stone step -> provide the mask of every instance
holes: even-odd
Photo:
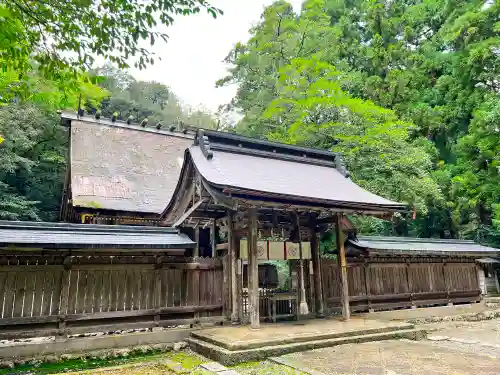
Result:
[[[276,356],[297,352],[340,345],[346,344],[395,339],[403,339],[420,340],[426,338],[426,331],[422,329],[411,328],[394,331],[374,333],[325,339],[291,343],[278,345],[263,346],[258,348],[235,350],[229,350],[209,342],[193,337],[188,338],[187,341],[191,349],[200,354],[224,365],[233,365],[244,362],[257,361]]]
[[[414,324],[408,323],[399,323],[373,328],[363,328],[355,330],[337,332],[315,333],[305,333],[301,335],[292,335],[289,337],[280,337],[275,339],[271,338],[267,338],[263,340],[236,342],[231,342],[223,341],[205,334],[203,331],[197,332],[192,332],[190,336],[198,340],[209,343],[222,348],[232,351],[238,350],[255,349],[265,346],[272,346],[305,342],[326,340],[331,339],[336,339],[344,337],[360,336],[373,334],[394,332],[404,330],[410,330],[415,328]]]

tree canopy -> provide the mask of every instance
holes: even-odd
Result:
[[[494,241],[499,245],[500,195],[498,188],[498,129],[500,97],[500,5],[499,1],[421,0],[409,2],[402,0],[306,0],[298,15],[287,1],[279,0],[265,9],[259,23],[250,30],[251,36],[247,42],[236,44],[225,60],[233,65],[228,74],[219,81],[219,85],[238,83],[239,90],[229,107],[242,111],[243,118],[234,130],[248,135],[342,151],[355,181],[381,195],[408,203],[416,208],[417,218],[405,217],[390,225],[371,220],[362,220],[358,223],[363,231],[445,237],[463,237]]]
[[[236,126],[227,130],[251,136],[331,150],[342,153],[353,178],[358,184],[384,197],[407,203],[416,213],[395,217],[391,222],[362,218],[353,218],[362,233],[471,238],[500,247],[500,2],[492,0],[306,0],[297,14],[285,0],[278,0],[266,8],[247,41],[235,45],[226,58],[232,66],[227,75],[218,81],[217,85],[238,84],[237,95],[225,108],[239,111],[243,117]],[[134,65],[141,68],[156,62],[145,46],[167,37],[157,33],[156,25],[170,23],[178,16],[206,10],[216,17],[220,12],[202,0],[165,0],[55,1],[10,0],[0,3],[0,134],[4,139],[0,155],[0,218],[55,220],[59,202],[67,148],[67,135],[54,114],[55,108],[76,107],[82,97],[85,108],[91,112],[99,109],[104,117],[117,113],[122,120],[132,116],[138,121],[148,116],[152,124],[181,122],[202,127],[217,128],[216,120],[205,109],[185,107],[168,86],[157,82],[141,82],[111,65],[88,71],[95,55],[99,55],[120,68]]]
[[[131,75],[108,64],[102,68],[96,69],[93,73],[103,78],[100,85],[111,94],[97,106],[90,104],[91,112],[99,107],[103,116],[109,118],[116,113],[118,119],[127,120],[131,115],[138,123],[147,117],[150,123],[152,127],[159,122],[166,126],[182,122],[189,125],[213,130],[217,125],[214,115],[204,108],[195,108],[182,104],[180,100],[176,95],[167,85],[157,82],[137,81]]]
[[[26,82],[34,74],[53,81],[61,92],[80,89],[79,81],[84,77],[96,84],[96,81],[83,74],[93,68],[96,56],[122,69],[132,66],[143,69],[155,62],[155,57],[148,47],[154,45],[158,39],[165,42],[169,39],[166,33],[159,31],[159,25],[171,25],[177,17],[197,13],[203,10],[216,17],[221,14],[220,10],[212,6],[205,0],[110,0],[106,1],[92,0],[53,0],[49,1],[29,0],[7,0],[0,3],[0,71],[8,76],[9,89],[5,90],[1,85],[5,78],[0,77],[0,103],[6,103],[14,96],[18,97],[29,92]]]
[[[152,46],[158,38],[167,41],[168,35],[154,29],[158,24],[169,25],[173,23],[175,16],[193,14],[205,10],[215,17],[221,12],[204,0],[112,0],[108,1],[86,0],[67,1],[63,0],[42,1],[34,0],[9,0],[0,3],[0,26],[2,38],[0,38],[0,58],[4,64],[23,69],[30,58],[34,59],[43,70],[51,71],[68,68],[88,70],[92,67],[95,57],[99,56],[121,68],[128,68],[132,62],[137,68],[144,68],[149,64],[155,63],[149,49],[143,47],[141,42],[145,41]]]
[[[7,0],[0,3],[0,219],[23,220],[57,220],[67,162],[68,134],[61,125],[56,110],[70,108],[75,111],[81,104],[87,111],[101,110],[110,117],[115,111],[123,119],[133,116],[139,121],[148,116],[153,122],[162,121],[169,125],[176,120],[204,127],[215,127],[215,120],[204,108],[189,108],[182,105],[174,93],[161,83],[137,81],[121,70],[133,66],[142,69],[156,61],[148,47],[159,41],[167,41],[168,36],[158,30],[161,25],[170,25],[178,17],[205,11],[216,17],[222,13],[204,0],[77,0],[69,1]],[[109,66],[96,70],[91,69],[97,56],[105,60]],[[111,64],[119,68],[110,68]]]

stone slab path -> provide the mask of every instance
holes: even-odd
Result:
[[[362,374],[377,375],[430,375],[493,375],[498,374],[500,363],[497,359],[471,353],[467,353],[433,345],[428,341],[393,340],[391,341],[373,342],[361,344],[346,345],[281,356],[282,363],[311,374],[318,375]]]
[[[214,374],[221,375],[239,375],[239,373],[234,370],[229,369],[226,367],[222,365],[217,362],[208,362],[210,363],[205,363],[200,365],[199,367]]]

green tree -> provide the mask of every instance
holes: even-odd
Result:
[[[230,109],[240,109],[244,116],[234,130],[244,134],[265,137],[283,125],[274,118],[264,115],[269,104],[288,96],[284,95],[279,78],[279,72],[297,58],[328,63],[337,70],[340,88],[352,98],[371,101],[376,105],[394,111],[394,115],[405,123],[414,125],[407,129],[411,146],[427,150],[424,167],[441,192],[442,199],[425,199],[427,207],[417,204],[417,219],[410,223],[409,231],[416,235],[448,237],[467,236],[484,226],[494,231],[492,216],[496,202],[479,200],[466,189],[458,189],[456,180],[465,179],[475,173],[463,156],[460,145],[462,137],[469,137],[471,121],[476,121],[487,112],[479,110],[492,95],[498,95],[500,54],[499,25],[500,5],[498,1],[428,0],[407,1],[401,0],[307,0],[303,4],[300,14],[295,15],[286,1],[277,1],[265,10],[259,23],[251,31],[251,37],[247,42],[236,45],[227,58],[234,66],[218,84],[239,83],[239,89]],[[307,140],[312,144],[328,146],[333,140],[316,133]],[[462,198],[474,206],[471,210],[482,214],[470,215],[459,202]],[[350,124],[345,124],[335,137],[352,132]],[[281,121],[285,124],[295,121],[292,115],[283,115]],[[382,228],[377,224],[368,223],[369,231]],[[402,160],[395,158],[391,168],[397,167]],[[394,188],[387,186],[386,194],[395,194]],[[423,142],[422,137],[431,142]]]
[[[397,118],[393,111],[382,108],[369,101],[353,97],[341,89],[342,75],[333,66],[315,59],[297,59],[281,69],[276,88],[279,96],[269,106],[264,115],[276,125],[273,132],[268,134],[268,138],[289,143],[329,149],[339,152],[343,155],[354,180],[374,193],[407,203],[426,215],[428,205],[441,200],[441,191],[430,175],[431,161],[428,142],[422,139],[410,140],[409,135],[412,125]]]
[[[137,123],[147,117],[150,126],[155,126],[159,121],[165,126],[170,126],[181,121],[187,125],[212,129],[216,127],[216,121],[209,111],[203,108],[192,108],[182,105],[179,99],[169,87],[157,82],[138,81],[128,74],[108,65],[93,72],[105,79],[100,84],[111,94],[101,102],[103,117],[110,117],[116,112],[119,119],[125,120],[131,115]],[[91,107],[96,107],[90,104]]]
[[[17,220],[56,220],[63,186],[63,175],[66,168],[67,139],[67,132],[60,124],[58,116],[53,112],[49,113],[39,107],[31,105],[12,105],[0,108],[0,133],[5,134],[5,141],[0,147],[0,219]]]
[[[129,67],[131,60],[136,67],[141,69],[154,62],[152,55],[147,49],[142,47],[143,40],[153,46],[158,38],[167,41],[168,35],[154,30],[158,24],[171,25],[176,16],[197,13],[204,9],[215,17],[220,14],[219,10],[211,6],[204,0],[114,0],[108,1],[84,0],[71,1],[61,0],[44,1],[32,0],[5,0],[0,5],[0,59],[5,65],[12,66],[18,70],[23,70],[30,58],[35,60],[43,71],[52,72],[67,68],[88,70],[93,64],[95,56],[100,56],[122,68]]]
[[[50,80],[56,84],[59,91],[64,92],[79,90],[81,86],[78,81],[86,77],[83,73],[90,70],[97,56],[101,57],[121,68],[126,68],[132,65],[142,70],[154,62],[154,55],[145,47],[154,45],[158,39],[165,41],[169,38],[165,33],[157,31],[159,25],[171,25],[176,17],[197,13],[204,9],[215,17],[222,13],[204,0],[113,0],[109,1],[87,0],[76,0],[72,1],[60,0],[43,1],[33,0],[5,0],[0,3],[0,71],[9,75],[9,85],[6,89],[0,77],[0,103],[8,103],[12,98],[26,95],[29,91],[25,81],[34,75]],[[96,83],[94,79],[89,80]]]
[[[0,134],[4,140],[0,147],[0,219],[19,220],[53,220],[57,218],[63,186],[63,176],[66,166],[68,134],[61,125],[56,109],[69,107],[76,108],[81,96],[90,103],[98,103],[107,95],[106,91],[82,79],[74,81],[79,85],[78,92],[59,91],[57,83],[30,72],[25,80],[21,81],[8,72],[0,72],[0,84],[13,90],[7,91],[11,97],[8,105],[0,106]],[[24,96],[17,95],[17,85],[25,85],[27,89]]]
[[[478,230],[483,229],[490,227],[500,233],[500,95],[491,95],[475,112],[469,128],[468,134],[460,139],[457,146],[458,162],[456,168],[456,174],[453,180],[453,194],[457,200],[456,208],[454,212],[457,222],[464,225],[464,234],[470,237],[476,237]]]

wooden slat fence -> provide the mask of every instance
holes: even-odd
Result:
[[[420,263],[382,262],[371,261],[363,262],[348,262],[348,280],[351,311],[380,310],[416,306],[428,306],[455,303],[475,302],[480,300],[480,293],[475,262],[424,262]],[[322,275],[324,300],[329,311],[340,311],[340,295],[339,272],[337,262],[333,260],[322,259]]]
[[[165,327],[192,324],[205,321],[223,322],[223,267],[221,259],[209,259],[171,258],[156,256],[130,257],[101,257],[85,256],[66,257],[42,256],[22,256],[0,257],[0,339],[49,335],[64,336],[74,334],[144,328]]]

